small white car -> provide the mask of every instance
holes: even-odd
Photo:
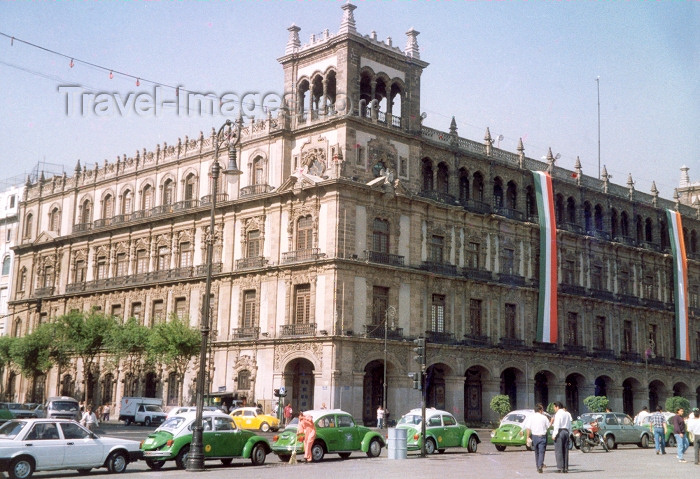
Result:
[[[174,406],[169,409],[167,413],[166,420],[176,415],[181,415],[188,412],[195,412],[197,407],[191,406]],[[210,406],[204,406],[202,411],[209,411],[214,412],[219,410],[218,408]]]
[[[35,471],[47,471],[69,469],[74,469],[83,474],[88,472],[93,468],[107,468],[108,472],[120,473],[125,471],[128,464],[143,457],[138,442],[124,439],[98,436],[72,420],[52,419],[17,419],[6,422],[0,427],[0,472],[6,472],[11,479],[29,479]]]

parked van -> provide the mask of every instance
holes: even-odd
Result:
[[[48,398],[45,409],[46,414],[46,418],[73,419],[77,421],[81,420],[82,416],[79,402],[74,398],[66,396],[60,396],[58,397],[52,397]]]

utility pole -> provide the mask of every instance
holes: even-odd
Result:
[[[421,337],[414,340],[414,342],[417,346],[413,349],[416,354],[414,358],[420,365],[420,378],[421,400],[421,456],[426,457],[425,441],[426,443],[426,386],[425,382],[426,364],[426,346],[427,342],[426,338]]]

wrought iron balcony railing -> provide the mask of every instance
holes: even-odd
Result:
[[[424,190],[419,193],[420,196],[442,203],[452,205],[458,204],[456,198],[452,195],[448,193],[443,192],[436,190]]]
[[[465,267],[463,270],[463,275],[468,278],[473,280],[480,281],[490,281],[493,279],[492,272],[484,269],[476,269]]]
[[[258,339],[260,331],[260,327],[245,327],[241,328],[236,328],[232,329],[231,335],[232,339]]]
[[[491,204],[478,200],[466,200],[461,202],[461,205],[467,210],[474,213],[481,214],[490,214],[492,210]]]
[[[367,261],[395,266],[404,266],[404,256],[396,255],[392,254],[365,250],[365,258]]]
[[[424,261],[421,265],[420,269],[434,273],[439,274],[450,275],[454,276],[457,275],[457,268],[454,264],[445,263],[430,261]]]
[[[257,257],[245,258],[236,261],[236,270],[243,270],[248,269],[261,268],[266,266],[268,262],[267,258],[260,256]]]
[[[252,185],[240,188],[240,198],[249,196],[253,196],[268,193],[274,190],[272,186],[265,184],[255,184],[257,185]]]
[[[521,349],[525,348],[525,341],[522,339],[513,338],[505,337],[501,337],[499,340],[499,347],[507,349]]]
[[[595,348],[595,346],[589,354],[592,357],[602,359],[606,359],[615,360],[615,354],[614,350],[610,349],[602,348]]]
[[[522,212],[512,208],[502,207],[495,207],[493,211],[494,214],[508,218],[520,221],[524,221],[525,216]]]
[[[288,324],[280,326],[280,336],[314,336],[316,332],[316,323],[302,323],[300,324]]]
[[[641,356],[639,353],[631,351],[626,351],[622,350],[624,351],[620,351],[620,359],[625,361],[636,362],[641,362],[642,360]]]
[[[498,275],[498,282],[501,283],[516,286],[524,286],[526,283],[526,278],[522,276],[512,274],[500,273]]]
[[[465,334],[462,342],[464,345],[476,347],[487,347],[491,346],[491,342],[488,336],[484,335]]]
[[[385,334],[384,323],[378,324],[369,324],[365,325],[365,336],[371,338],[379,339],[383,339]],[[387,339],[392,340],[399,340],[403,339],[403,328],[393,328],[389,327],[386,331],[386,335]]]
[[[54,293],[55,288],[52,286],[50,287],[46,287],[38,288],[34,290],[34,297],[39,298],[43,297],[52,296]]]
[[[200,206],[204,206],[210,204],[212,201],[213,195],[205,195],[207,196],[203,196],[200,200]],[[218,193],[216,196],[216,201],[217,203],[224,202],[228,200],[228,196],[227,193]]]
[[[565,283],[559,283],[558,288],[559,292],[563,293],[568,294],[583,296],[586,294],[586,289],[582,286]]]
[[[322,258],[326,254],[321,253],[319,248],[310,248],[282,253],[282,263],[285,264],[308,261],[314,261]]]
[[[450,332],[440,331],[433,331],[427,330],[425,332],[426,338],[429,343],[450,344],[455,342],[454,334]]]

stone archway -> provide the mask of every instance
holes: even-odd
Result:
[[[464,420],[469,423],[479,423],[484,421],[483,410],[483,405],[484,381],[488,378],[489,374],[487,370],[480,366],[472,366],[465,372],[464,393]]]
[[[534,381],[534,404],[542,404],[545,410],[550,402],[550,385],[554,384],[555,378],[554,374],[545,370],[541,370],[535,374]]]
[[[510,367],[504,370],[500,376],[500,393],[509,397],[512,410],[518,409],[518,405],[517,396],[518,396],[517,379],[519,371],[515,368]]]
[[[426,399],[426,407],[433,407],[437,409],[445,409],[446,405],[446,384],[445,379],[449,372],[449,367],[442,363],[438,363],[432,365],[427,368],[425,377]]]
[[[376,411],[382,403],[383,395],[383,384],[384,364],[382,360],[374,360],[367,364],[364,369],[363,386],[363,392],[362,417],[364,425],[369,425],[376,424]]]
[[[314,366],[312,362],[304,358],[296,358],[287,363],[284,371],[287,393],[286,402],[289,402],[294,412],[308,410],[314,408],[314,389],[315,385],[314,374]]]
[[[623,412],[634,418],[635,413],[634,402],[634,392],[635,388],[639,387],[640,383],[636,379],[632,378],[628,378],[624,380],[622,385],[623,387],[622,397],[623,401]]]
[[[567,376],[565,384],[565,406],[572,417],[577,417],[582,409],[582,401],[583,399],[580,394],[581,387],[584,383],[584,377],[578,373],[573,373]]]
[[[648,405],[650,411],[654,411],[658,405],[665,407],[665,398],[667,394],[665,386],[662,382],[658,380],[654,380],[649,383],[648,388]],[[675,386],[673,393],[675,396]]]

